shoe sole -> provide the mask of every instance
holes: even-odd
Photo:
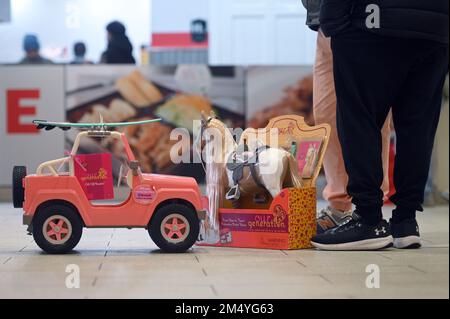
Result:
[[[408,237],[398,238],[394,238],[393,244],[395,248],[402,249],[417,249],[421,247],[422,245],[421,238],[417,236],[406,236]]]
[[[313,242],[311,242],[313,246],[321,250],[347,251],[352,250],[378,250],[388,248],[393,246],[393,242],[394,240],[392,236],[387,236],[389,237],[378,238],[359,241],[339,244],[324,244]]]

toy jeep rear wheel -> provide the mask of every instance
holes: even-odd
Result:
[[[23,207],[24,197],[24,193],[25,191],[23,185],[23,180],[26,176],[27,174],[26,167],[24,166],[14,166],[13,171],[12,178],[13,198],[13,202],[14,208],[21,208]]]
[[[72,250],[78,243],[81,237],[83,225],[79,216],[74,210],[74,209],[66,205],[58,204],[46,206],[38,211],[33,219],[33,236],[35,241],[40,248],[46,252],[52,254],[63,254]]]
[[[150,236],[159,248],[165,252],[172,253],[180,253],[187,250],[193,246],[198,237],[200,229],[200,224],[196,213],[193,209],[181,204],[169,204],[157,210],[154,215],[148,228]]]

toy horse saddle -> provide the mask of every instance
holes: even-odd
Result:
[[[228,200],[237,200],[240,196],[239,183],[242,179],[244,174],[244,168],[249,167],[251,175],[256,184],[260,187],[264,188],[264,186],[261,182],[259,178],[255,167],[259,162],[259,154],[263,151],[269,148],[269,146],[263,146],[256,149],[254,153],[248,152],[245,145],[243,147],[239,147],[236,151],[231,154],[227,161],[226,169],[232,172],[233,185],[227,193],[225,198]]]

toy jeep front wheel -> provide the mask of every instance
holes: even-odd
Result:
[[[72,250],[78,243],[81,237],[83,227],[79,216],[73,209],[65,205],[50,205],[43,208],[38,211],[33,219],[33,236],[35,241],[40,248],[46,252],[52,254],[63,254]]]
[[[169,204],[157,210],[154,215],[149,226],[149,234],[158,247],[165,252],[172,253],[178,253],[186,251],[193,246],[199,234],[200,226],[198,218],[194,210],[184,205],[178,204]]]

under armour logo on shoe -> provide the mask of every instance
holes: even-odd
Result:
[[[380,234],[385,234],[386,232],[386,230],[384,226],[380,229],[378,228],[375,229],[375,232],[378,237]]]

